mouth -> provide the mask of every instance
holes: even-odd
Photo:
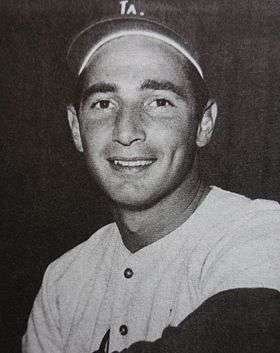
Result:
[[[112,157],[113,158],[108,158],[108,160],[112,167],[116,170],[139,171],[144,170],[151,166],[156,160],[155,158],[137,157],[130,158]]]

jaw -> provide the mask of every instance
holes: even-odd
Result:
[[[192,173],[193,163],[190,158],[186,158],[185,151],[178,151],[181,153],[165,153],[150,149],[145,151],[130,153],[129,156],[127,151],[115,151],[115,153],[110,155],[108,151],[95,151],[95,155],[87,154],[87,163],[92,175],[115,206],[119,204],[120,208],[132,208],[136,211],[153,207],[157,202],[170,204],[165,198],[188,198],[184,191],[188,189],[189,180]],[[189,160],[190,163],[185,163],[184,159]],[[172,207],[176,207],[177,200]]]
[[[159,199],[149,200],[149,202],[135,205],[131,201],[131,205],[116,203],[113,208],[114,217],[121,232],[125,245],[133,252],[138,250],[145,246],[150,244],[168,234],[181,225],[190,215],[188,207],[194,198],[198,189],[199,181],[199,177],[198,170],[194,169],[190,174],[188,180],[183,182],[174,192],[167,194],[163,198]],[[131,240],[133,243],[131,246]]]
[[[173,178],[164,174],[155,178],[154,173],[150,173],[146,170],[136,171],[132,170],[124,171],[119,172],[121,175],[114,184],[108,182],[106,187],[103,188],[111,200],[113,205],[124,212],[129,210],[137,213],[145,210],[148,212],[153,209],[158,209],[160,213],[165,212],[168,208],[168,212],[176,213],[176,209],[178,208],[184,207],[184,203],[188,201],[188,192],[193,187],[191,179],[192,179],[192,174],[183,180],[178,179],[176,184],[168,182]]]

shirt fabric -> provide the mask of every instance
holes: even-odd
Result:
[[[45,274],[41,288],[36,298],[29,320],[27,332],[23,338],[23,353],[90,353],[98,349],[104,335],[110,327],[110,341],[109,352],[121,350],[140,340],[152,341],[160,337],[165,327],[177,325],[208,298],[221,291],[233,288],[262,287],[280,290],[280,207],[277,202],[262,200],[251,200],[243,196],[222,190],[212,186],[209,194],[189,219],[170,234],[134,253],[130,253],[123,243],[116,224],[112,223],[100,229],[87,240],[61,257],[49,266]]]

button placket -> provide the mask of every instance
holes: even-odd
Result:
[[[112,317],[113,328],[114,326],[116,330],[112,330],[112,341],[114,336],[117,342],[126,342],[129,338],[129,323],[127,322],[126,309],[128,304],[129,304],[131,292],[134,287],[136,278],[137,266],[134,261],[124,261],[119,267],[117,270],[118,273],[117,278],[120,279],[116,283],[115,291],[118,292],[119,304],[114,302],[114,307]]]
[[[129,280],[130,279],[134,276],[134,272],[132,268],[132,266],[128,265],[123,267],[126,268],[123,271],[123,277],[125,280]],[[125,336],[128,334],[128,326],[125,324],[121,324],[119,327],[119,334],[124,337]],[[127,284],[131,282],[126,282]]]

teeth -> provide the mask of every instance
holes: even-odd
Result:
[[[117,165],[119,165],[125,167],[132,167],[145,166],[149,165],[153,163],[153,161],[149,160],[130,161],[114,160],[114,164]]]

